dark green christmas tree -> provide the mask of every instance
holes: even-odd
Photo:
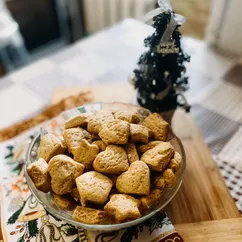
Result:
[[[149,50],[142,54],[138,62],[139,69],[134,70],[135,75],[133,79],[134,85],[138,92],[137,96],[137,100],[140,105],[153,111],[160,112],[176,109],[178,106],[183,107],[186,111],[190,111],[190,107],[187,103],[182,93],[188,89],[188,77],[185,75],[186,69],[183,63],[191,61],[189,56],[183,52],[180,41],[181,37],[179,30],[180,25],[177,25],[170,38],[169,43],[173,42],[173,46],[167,47],[164,48],[174,48],[176,53],[163,53],[166,51],[159,51],[157,47],[162,48],[162,37],[175,13],[171,11],[167,11],[160,14],[155,17],[153,26],[155,31],[151,36],[147,37],[144,41],[145,46],[149,48]]]

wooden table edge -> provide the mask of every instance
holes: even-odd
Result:
[[[214,242],[219,241],[242,241],[242,217],[238,217],[240,218],[234,218],[218,220],[205,221],[193,223],[180,224],[176,224],[175,227],[176,231],[181,235],[184,240],[184,241],[189,242],[212,241]]]

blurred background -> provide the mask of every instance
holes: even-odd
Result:
[[[0,76],[4,76],[5,74],[34,61],[42,57],[53,53],[76,41],[112,25],[128,17],[139,19],[148,12],[157,7],[157,0],[65,0],[43,0],[39,1],[27,0],[0,0]],[[170,0],[175,11],[185,16],[187,21],[181,30],[184,35],[191,36],[198,39],[204,39],[206,35],[206,31],[210,16],[211,4],[212,0]]]

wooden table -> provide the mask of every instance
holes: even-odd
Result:
[[[185,149],[187,158],[187,168],[183,183],[178,193],[175,197],[165,209],[178,232],[179,232],[186,242],[190,242],[211,241],[215,242],[228,241],[242,241],[242,218],[224,182],[207,146],[204,142],[199,130],[190,114],[187,114],[180,110],[176,111],[172,121],[172,127],[177,136],[181,139]],[[82,88],[56,89],[53,94],[52,99],[53,104],[62,98],[71,94],[75,94],[82,90],[90,89],[93,93],[93,102],[104,102],[117,101],[130,102],[135,100],[135,92],[130,84],[110,84],[108,85],[95,85],[90,87]]]
[[[242,241],[242,220],[241,215],[236,206],[221,176],[216,164],[212,158],[211,154],[203,140],[203,138],[200,133],[190,114],[185,114],[181,111],[177,111],[173,119],[172,126],[177,136],[181,139],[184,146],[187,158],[187,168],[183,183],[178,193],[165,210],[168,214],[174,224],[176,229],[186,241],[219,241]]]

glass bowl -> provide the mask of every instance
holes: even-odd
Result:
[[[178,191],[181,185],[186,165],[186,161],[184,149],[182,144],[179,138],[174,135],[170,129],[168,137],[168,141],[172,144],[176,151],[180,153],[182,157],[182,163],[180,169],[176,173],[176,182],[172,188],[166,189],[162,192],[162,197],[160,201],[154,206],[139,218],[128,222],[124,222],[119,224],[101,225],[86,224],[75,221],[72,218],[72,212],[61,209],[55,205],[50,196],[50,193],[44,193],[36,188],[34,184],[29,176],[27,172],[27,166],[36,160],[41,136],[47,133],[54,133],[57,137],[61,135],[64,129],[64,125],[65,121],[79,113],[92,113],[101,110],[106,110],[115,111],[127,109],[130,110],[132,109],[137,111],[141,114],[146,114],[150,111],[134,105],[117,103],[97,103],[86,105],[66,111],[62,113],[56,117],[46,122],[41,129],[41,131],[33,140],[29,146],[26,155],[25,169],[25,173],[26,179],[30,189],[37,199],[43,206],[46,210],[58,218],[63,220],[77,227],[82,228],[87,230],[98,231],[111,231],[118,230],[133,226],[138,224],[150,218],[156,213],[165,207],[172,199]]]

